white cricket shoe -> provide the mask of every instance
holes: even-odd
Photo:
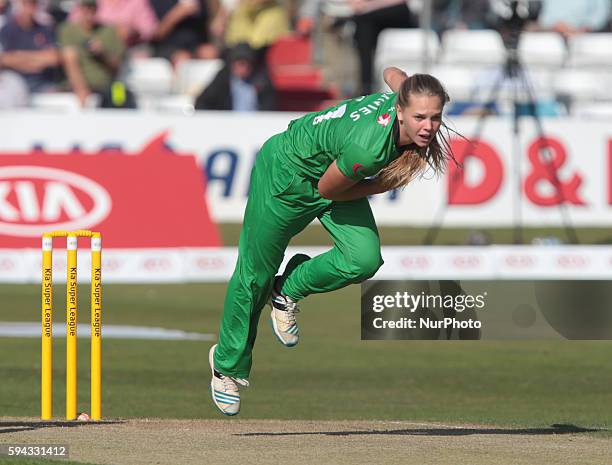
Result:
[[[240,395],[238,385],[246,387],[250,385],[246,379],[233,378],[219,373],[214,367],[214,354],[217,344],[214,344],[209,351],[209,362],[212,373],[212,377],[210,387],[212,398],[214,403],[223,414],[231,416],[238,414],[240,409]]]
[[[293,347],[299,342],[299,330],[295,315],[300,311],[297,303],[287,296],[281,294],[277,285],[280,281],[280,277],[276,276],[269,304],[272,308],[271,313],[271,325],[276,336],[281,343],[287,347]]]

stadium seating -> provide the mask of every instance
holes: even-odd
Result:
[[[267,55],[267,63],[270,71],[270,75],[278,94],[279,110],[286,111],[314,111],[322,108],[323,102],[337,99],[337,91],[323,83],[323,73],[321,68],[313,64],[311,39],[295,35],[290,35],[277,40],[271,47]]]
[[[267,54],[267,63],[270,71],[271,77],[276,87],[280,89],[291,88],[320,88],[323,83],[323,74],[321,68],[313,65],[312,41],[308,38],[297,36],[287,36],[280,39],[273,44]]]
[[[183,95],[170,95],[157,98],[153,100],[152,105],[154,110],[166,113],[181,114],[187,116],[193,115],[195,111],[194,104],[194,98],[189,95],[181,94]]]
[[[612,68],[612,33],[585,33],[570,37],[568,41],[569,55],[568,66],[575,68],[599,68],[603,67]]]
[[[519,56],[523,64],[531,68],[558,68],[562,67],[566,60],[567,52],[565,44],[561,35],[553,32],[530,32],[526,31],[521,34],[519,41],[518,48]]]
[[[382,70],[388,66],[397,66],[411,73],[423,71],[423,54],[427,53],[429,64],[427,70],[441,79],[454,102],[483,103],[491,97],[493,86],[502,71],[507,55],[501,36],[495,30],[450,30],[445,32],[440,40],[434,31],[424,34],[420,29],[388,29],[381,32],[375,57],[375,73],[379,90],[389,90],[382,79]],[[531,83],[535,98],[540,102],[549,102],[556,97],[561,100],[574,115],[608,115],[609,106],[599,102],[612,102],[612,33],[585,33],[570,37],[566,45],[561,36],[555,33],[523,31],[518,46],[519,57]],[[188,60],[180,63],[175,71],[166,59],[136,56],[128,59],[122,69],[120,77],[135,94],[140,108],[186,114],[193,112],[193,100],[211,81],[223,65],[222,60]],[[323,69],[313,62],[313,43],[311,38],[294,35],[289,35],[280,39],[270,48],[267,57],[271,78],[278,91],[279,110],[306,111],[317,110],[333,103],[339,98],[339,91],[325,84]],[[69,93],[33,94],[30,105],[43,110],[64,111],[79,111],[81,107],[76,97]],[[529,97],[523,86],[515,81],[505,79],[497,95],[496,103],[503,110],[514,97],[524,100]],[[340,17],[347,6],[346,0],[326,1],[324,8],[333,12],[333,16]],[[95,106],[93,99],[86,107]]]
[[[612,96],[610,93],[610,75],[599,71],[568,69],[563,69],[553,77],[553,86],[556,96],[567,103],[571,104],[579,102],[592,101],[601,101],[610,100]]]
[[[463,102],[474,99],[478,90],[476,87],[477,72],[469,67],[456,65],[437,65],[432,68],[430,72],[439,79],[443,83],[453,102]],[[486,100],[487,96],[479,100]]]
[[[132,59],[125,63],[121,72],[123,79],[131,90],[137,95],[164,95],[172,92],[173,78],[173,72],[172,67],[168,60],[161,58],[140,58],[136,59]]]
[[[425,53],[427,52],[428,62],[432,63],[436,61],[440,50],[440,42],[437,35],[434,31],[430,31],[429,34],[424,34],[420,29],[394,29],[384,29],[379,36],[378,43],[375,55],[375,78],[378,83],[378,88],[382,90],[387,89],[382,78],[382,73],[385,68],[389,66],[395,66],[405,70],[411,73],[416,72],[423,71],[422,62]]]
[[[581,119],[595,119],[608,120],[612,119],[612,102],[578,102],[572,105],[571,113],[572,115]]]
[[[501,36],[497,31],[491,30],[447,30],[442,37],[442,53],[440,59],[440,64],[464,64],[478,66],[487,66],[501,64],[505,59],[505,48]]]
[[[223,66],[223,60],[219,59],[204,60],[198,59],[184,60],[177,66],[174,87],[175,91],[180,94],[185,94],[193,96],[199,95],[205,87],[207,87]]]
[[[80,103],[76,95],[72,93],[67,93],[62,92],[58,93],[35,93],[30,96],[30,106],[36,109],[44,111],[51,111],[64,113],[69,112],[78,112],[82,110]],[[99,97],[92,94],[87,100],[85,107],[87,109],[93,109],[98,105]]]
[[[397,66],[396,63],[401,62],[412,62],[417,65],[421,62],[426,49],[428,58],[430,62],[435,61],[440,49],[440,42],[437,35],[433,30],[426,35],[419,29],[384,29],[379,36],[375,60],[377,69],[383,69],[388,66],[392,65]]]

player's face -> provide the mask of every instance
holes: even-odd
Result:
[[[406,144],[415,143],[420,147],[426,147],[433,139],[441,126],[443,106],[440,97],[423,94],[411,94],[408,106],[402,109],[398,107],[398,117],[402,123],[400,126],[400,141],[402,145]]]

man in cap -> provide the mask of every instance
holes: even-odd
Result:
[[[217,75],[210,84],[196,100],[195,108],[205,110],[264,111],[276,110],[276,97],[275,90],[264,65],[257,66],[256,52],[246,43],[241,43],[228,50],[228,63]]]
[[[79,0],[80,13],[74,22],[66,22],[59,28],[59,39],[62,49],[65,71],[71,87],[83,106],[90,95],[96,93],[101,95],[109,92],[122,61],[125,51],[125,46],[114,26],[100,25],[96,20],[97,0]]]

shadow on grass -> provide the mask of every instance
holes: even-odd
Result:
[[[118,420],[114,421],[107,421],[103,420],[101,421],[0,421],[0,434],[37,430],[44,428],[54,428],[58,427],[63,428],[86,427],[121,424],[125,423],[125,421]]]
[[[241,433],[235,435],[242,436],[288,436],[311,435],[341,436],[378,435],[450,436],[481,435],[548,435],[585,433],[607,431],[606,429],[597,429],[585,428],[569,424],[555,424],[547,428],[488,428],[484,427],[476,428],[461,428],[441,427],[401,429],[393,430],[372,430],[350,431],[331,431],[309,432],[272,432],[250,433]]]

